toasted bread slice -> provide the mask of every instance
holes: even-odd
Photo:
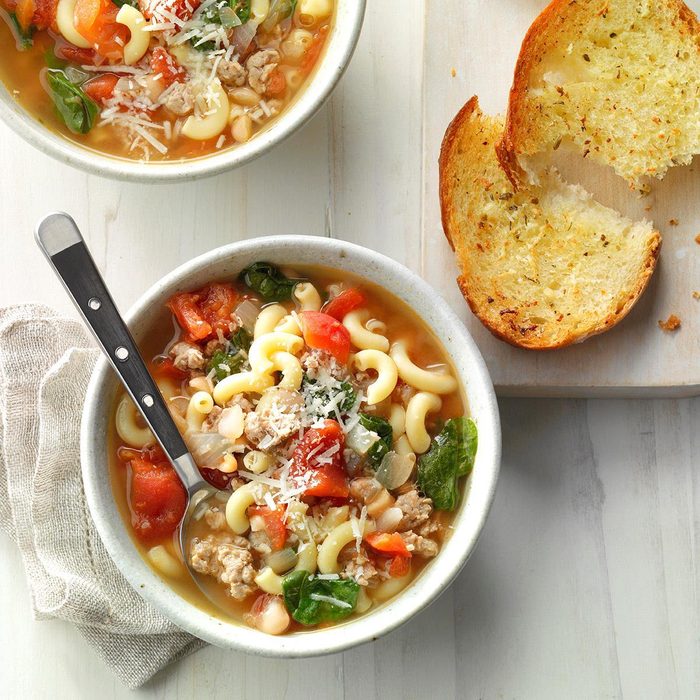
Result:
[[[655,267],[660,245],[660,234],[647,222],[632,222],[598,203],[582,187],[566,184],[554,171],[543,174],[540,186],[524,186],[515,191],[498,162],[494,146],[502,134],[503,120],[482,115],[475,96],[464,106],[447,129],[440,153],[440,198],[443,227],[457,258],[459,270],[458,284],[471,309],[494,335],[516,346],[533,349],[554,349],[574,343],[611,328],[627,314],[647,285]]]
[[[695,15],[679,0],[554,0],[533,23],[523,42],[514,75],[504,133],[497,148],[499,159],[512,182],[517,185],[525,180],[536,184],[543,160],[564,141],[585,156],[610,166],[634,188],[645,189],[645,176],[662,177],[670,166],[689,163],[700,147],[700,26]]]

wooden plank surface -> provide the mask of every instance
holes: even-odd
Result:
[[[529,25],[546,4],[545,0],[470,0],[445,0],[441,12],[433,12],[427,4],[424,67],[424,275],[462,315],[483,353],[500,395],[555,396],[683,396],[700,394],[700,302],[692,297],[693,290],[700,290],[700,247],[693,240],[700,231],[700,169],[697,164],[672,170],[662,182],[654,181],[651,195],[640,199],[611,171],[578,158],[560,161],[564,176],[589,188],[602,203],[634,218],[652,218],[664,237],[660,263],[649,288],[627,318],[612,330],[576,346],[545,354],[513,348],[494,338],[468,310],[455,283],[456,265],[442,234],[437,195],[437,160],[444,129],[467,99],[476,93],[485,112],[503,113],[520,44]],[[682,318],[682,328],[676,333],[663,333],[656,323],[673,313]],[[698,12],[700,0],[687,3]],[[679,225],[668,224],[673,218]]]
[[[698,627],[700,480],[698,473],[700,399],[659,401],[502,400],[504,462],[494,507],[477,550],[455,584],[425,612],[388,637],[343,654],[312,660],[269,660],[208,648],[167,670],[134,694],[122,688],[71,625],[33,621],[19,556],[9,540],[0,535],[0,662],[1,696],[12,699],[207,698],[362,700],[426,699],[697,698],[700,694]],[[121,307],[127,306],[156,278],[193,255],[230,240],[285,231],[337,236],[364,243],[436,278],[438,233],[420,229],[421,104],[423,0],[379,0],[371,2],[358,54],[333,99],[308,128],[247,169],[194,184],[145,188],[86,176],[38,154],[0,124],[0,208],[6,221],[0,243],[0,304],[39,300],[72,314],[72,309],[32,241],[31,229],[42,213],[54,208],[70,210],[84,229]],[[514,12],[535,12],[540,2],[502,0]],[[512,32],[515,18],[505,19],[499,32]],[[493,2],[476,3],[485,19]],[[481,63],[496,59],[497,45]]]

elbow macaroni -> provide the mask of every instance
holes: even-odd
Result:
[[[123,4],[116,16],[116,22],[125,25],[130,31],[131,36],[128,42],[123,46],[124,62],[127,65],[132,65],[136,63],[145,55],[148,50],[152,33],[144,29],[147,24],[146,20],[140,11],[128,4]]]
[[[185,136],[194,140],[207,140],[218,136],[227,126],[230,107],[228,97],[226,92],[220,83],[216,82],[213,89],[213,93],[207,101],[207,112],[200,115],[189,115],[182,127],[181,133]]]
[[[268,374],[260,374],[248,371],[249,372],[241,372],[227,377],[220,381],[214,388],[213,397],[215,402],[219,405],[223,405],[231,399],[235,395],[243,393],[253,393],[262,394],[268,388],[274,386],[274,378]]]
[[[319,293],[312,283],[305,282],[301,282],[294,287],[293,296],[299,303],[301,310],[308,310],[319,311],[322,305],[322,301]]]
[[[405,433],[406,412],[403,406],[399,404],[392,403],[390,407],[389,422],[392,428],[392,432],[394,441],[397,441],[399,437]]]
[[[204,391],[197,391],[190,399],[186,413],[186,420],[189,431],[200,431],[207,415],[212,411],[214,404],[212,396],[208,393]]]
[[[369,313],[365,308],[348,312],[343,318],[342,323],[349,332],[352,344],[361,350],[372,349],[387,353],[390,347],[389,340],[385,337],[369,330],[364,325],[367,320]]]
[[[409,573],[402,577],[389,579],[379,585],[372,593],[372,598],[380,603],[393,597],[403,590],[411,581],[414,573],[410,570]]]
[[[276,463],[274,458],[270,455],[264,452],[256,450],[251,450],[244,455],[243,462],[245,468],[255,474],[261,474],[265,472],[269,469]]]
[[[120,438],[131,447],[141,449],[147,445],[155,444],[155,439],[151,431],[148,427],[141,427],[137,424],[136,419],[138,415],[138,410],[128,395],[124,394],[117,407],[115,419],[117,432]]]
[[[329,17],[333,10],[333,5],[332,0],[300,0],[300,14],[313,17],[315,21]]]
[[[351,522],[347,521],[337,526],[326,537],[318,550],[317,565],[319,570],[322,574],[337,573],[341,570],[341,566],[338,560],[338,555],[343,547],[356,539],[356,536]],[[373,531],[375,526],[368,520],[363,527],[362,536]]]
[[[317,569],[317,563],[318,551],[316,545],[313,541],[301,543],[297,552],[298,558],[297,563],[293,570],[298,571],[302,570],[307,571],[311,574],[315,573]]]
[[[431,439],[426,428],[426,417],[428,413],[439,411],[442,405],[442,401],[438,395],[427,392],[419,392],[412,397],[409,402],[406,411],[406,436],[413,450],[417,454],[424,454],[429,448]]]
[[[272,304],[263,308],[258,315],[254,328],[254,340],[265,334],[272,332],[287,314],[287,310],[280,304]]]
[[[277,386],[295,391],[300,389],[303,378],[303,373],[300,361],[295,356],[288,352],[279,351],[273,353],[271,357],[272,367],[273,370],[282,372],[282,379]]]
[[[283,595],[282,577],[277,574],[268,566],[265,566],[254,580],[258,587],[265,592],[272,595]]]
[[[367,349],[356,353],[354,357],[354,363],[357,368],[363,371],[373,368],[377,373],[377,379],[367,387],[367,403],[373,406],[389,397],[396,386],[398,379],[398,372],[395,362],[385,353],[372,349]]]
[[[276,331],[261,336],[253,341],[248,354],[248,358],[253,372],[260,374],[265,374],[274,370],[274,363],[271,358],[273,354],[281,351],[292,354],[300,352],[304,346],[304,341],[298,336],[288,333]]]
[[[74,16],[76,0],[59,0],[56,10],[56,23],[59,31],[64,38],[72,44],[81,48],[92,48],[91,43],[84,38],[77,30],[74,23],[75,21]]]
[[[425,391],[437,394],[446,394],[457,390],[457,381],[452,375],[428,371],[417,366],[410,360],[404,341],[398,341],[392,345],[390,355],[396,364],[399,376],[409,385],[421,391]]]
[[[302,336],[302,331],[297,318],[294,314],[288,314],[278,323],[274,330],[278,332],[288,333],[293,335]]]
[[[240,487],[232,493],[227,502],[225,512],[226,520],[229,526],[234,533],[241,535],[248,531],[250,524],[246,510],[255,503],[256,499],[254,490],[255,484],[251,482]]]

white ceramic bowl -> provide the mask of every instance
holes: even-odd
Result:
[[[334,627],[278,637],[212,617],[179,596],[147,566],[135,548],[118,511],[107,474],[108,464],[106,437],[117,380],[104,357],[99,360],[88,389],[81,431],[81,456],[83,476],[89,506],[102,539],[114,561],[136,591],[180,627],[217,646],[277,657],[300,657],[336,652],[377,638],[403,623],[434,600],[449,585],[470,556],[485,522],[494,493],[500,464],[500,424],[494,391],[484,361],[462,322],[432,288],[407,268],[368,249],[333,239],[303,236],[281,236],[243,241],[218,248],[181,266],[151,287],[125,316],[138,343],[148,333],[154,309],[161,309],[172,293],[198,288],[213,280],[233,279],[242,268],[260,259],[281,265],[318,264],[355,273],[386,288],[409,304],[434,331],[451,357],[463,384],[471,414],[478,426],[479,442],[474,468],[454,522],[454,532],[439,554],[403,592],[374,611]]]
[[[61,161],[98,175],[131,181],[158,182],[186,181],[217,174],[240,166],[260,156],[296,131],[312,117],[330,95],[348,65],[360,35],[365,10],[366,0],[336,0],[337,6],[335,21],[322,59],[309,83],[294,102],[271,126],[255,136],[245,144],[204,157],[179,161],[145,163],[111,156],[80,146],[41,124],[17,103],[4,84],[0,81],[0,118],[19,135],[41,151]]]

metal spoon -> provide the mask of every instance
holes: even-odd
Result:
[[[179,546],[184,561],[191,575],[199,586],[198,575],[190,568],[186,535],[189,522],[197,506],[219,491],[204,480],[168,410],[162,396],[113,300],[73,219],[65,213],[53,213],[44,218],[36,228],[36,240],[60,279],[98,343],[170,461],[187,492],[187,506],[180,525]]]

